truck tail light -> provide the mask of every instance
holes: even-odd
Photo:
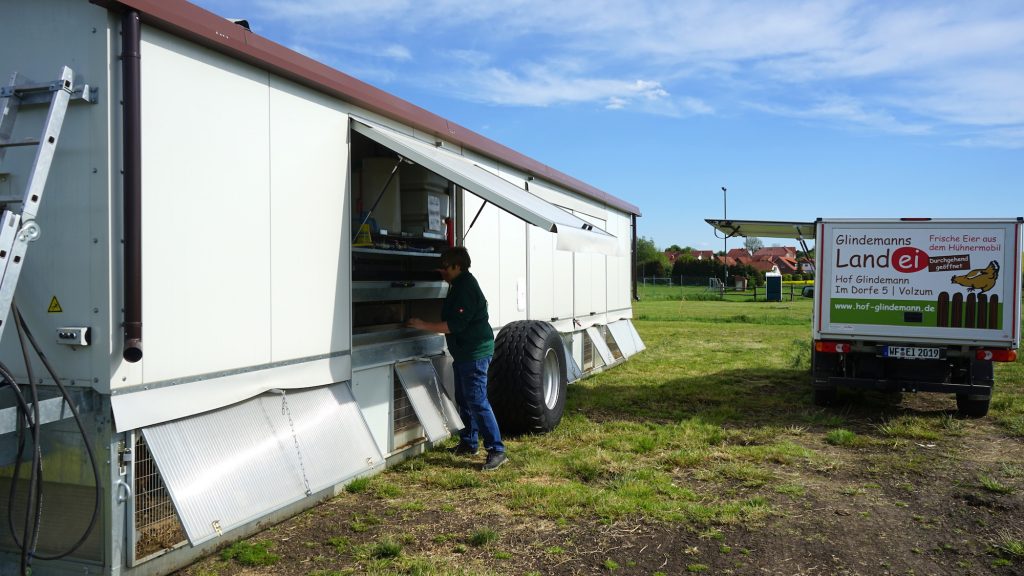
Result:
[[[848,353],[852,351],[851,345],[849,343],[826,341],[815,341],[815,351],[822,353],[836,353],[841,354]]]
[[[976,359],[978,360],[1000,362],[1015,362],[1017,359],[1017,351],[1010,349],[978,349],[976,352]]]

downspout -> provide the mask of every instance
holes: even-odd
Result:
[[[636,214],[631,214],[632,227],[631,250],[631,275],[632,295],[634,301],[639,301],[637,286],[637,232]]]
[[[122,43],[123,175],[124,291],[124,341],[123,358],[130,363],[138,362],[143,357],[142,340],[142,307],[141,194],[141,135],[140,20],[138,11],[128,10],[122,15]]]

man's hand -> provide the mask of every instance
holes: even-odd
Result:
[[[449,330],[447,322],[443,321],[439,322],[429,322],[412,316],[406,323],[407,327],[430,332],[435,332],[444,334],[448,334]]]

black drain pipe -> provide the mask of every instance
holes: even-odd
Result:
[[[631,217],[631,260],[631,277],[632,297],[634,301],[639,301],[639,297],[637,287],[637,218],[634,213]]]
[[[143,357],[142,342],[142,314],[141,187],[141,128],[140,19],[138,11],[128,10],[122,15],[122,63],[123,155],[124,311],[124,341],[123,358],[130,363],[138,362]]]

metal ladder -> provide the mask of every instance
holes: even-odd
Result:
[[[24,195],[19,198],[2,198],[6,205],[0,218],[0,338],[4,332],[26,252],[29,243],[39,238],[41,230],[35,219],[41,201],[68,106],[72,99],[95,103],[96,91],[86,84],[76,90],[73,84],[73,71],[65,65],[58,80],[39,84],[24,82],[18,73],[13,74],[8,85],[0,88],[0,163],[4,158],[9,147],[37,146],[36,155],[29,173]],[[39,138],[35,140],[11,140],[19,108],[49,103],[49,109]],[[22,206],[20,214],[10,208],[18,201]],[[10,176],[0,173],[4,177]]]

